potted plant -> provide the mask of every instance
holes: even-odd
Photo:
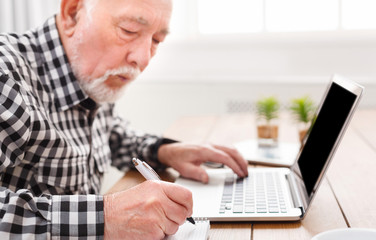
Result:
[[[302,142],[310,126],[315,114],[316,106],[313,100],[308,96],[303,96],[303,97],[292,99],[289,108],[295,120],[298,124],[299,138],[300,142]]]
[[[259,145],[265,145],[272,146],[278,143],[278,125],[276,121],[278,119],[280,106],[278,99],[272,96],[266,97],[261,99],[256,102],[257,125],[257,129],[258,139]]]

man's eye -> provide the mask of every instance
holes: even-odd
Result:
[[[122,28],[122,30],[124,33],[132,35],[132,34],[136,34],[138,32],[131,31],[127,29]]]
[[[153,39],[153,42],[156,44],[158,44],[162,41],[156,40],[158,39]]]

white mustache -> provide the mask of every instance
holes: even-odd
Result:
[[[85,80],[81,81],[81,86],[88,95],[96,101],[100,103],[107,102],[114,102],[121,97],[125,89],[125,85],[118,89],[112,89],[107,86],[105,82],[110,76],[114,76],[119,75],[128,79],[129,80],[134,80],[141,73],[140,69],[132,67],[125,66],[120,68],[107,70],[101,77],[90,80]]]
[[[125,66],[115,69],[113,69],[107,70],[103,76],[96,79],[95,81],[98,82],[103,82],[108,78],[111,76],[119,75],[126,76],[128,79],[133,80],[138,76],[141,72],[139,68]]]

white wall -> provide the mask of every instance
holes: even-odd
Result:
[[[229,36],[228,37],[218,36],[182,41],[167,41],[159,50],[159,55],[150,68],[143,77],[149,80],[159,79],[164,80],[194,79],[200,80],[229,80],[238,79],[248,81],[259,80],[260,78],[297,79],[304,76],[309,79],[326,77],[334,72],[339,72],[352,77],[359,77],[375,82],[376,70],[373,66],[376,58],[376,36],[375,32],[354,32],[344,33],[304,33],[294,34],[282,33]]]
[[[246,105],[253,104],[260,96],[275,95],[279,97],[283,104],[287,104],[291,98],[309,94],[317,103],[321,98],[324,90],[333,73],[338,73],[356,81],[365,86],[365,94],[361,102],[361,107],[376,107],[376,69],[374,65],[376,61],[376,38],[373,32],[349,32],[351,33],[289,34],[248,35],[242,38],[219,38],[193,39],[189,41],[170,40],[163,44],[147,70],[131,85],[118,105],[122,115],[130,120],[134,127],[161,134],[178,116],[191,115],[223,114],[228,112],[230,102]]]

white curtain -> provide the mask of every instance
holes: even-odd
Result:
[[[29,29],[37,26],[41,24],[50,16],[57,13],[59,9],[60,4],[60,0],[0,0],[0,32],[16,32],[21,33]]]

